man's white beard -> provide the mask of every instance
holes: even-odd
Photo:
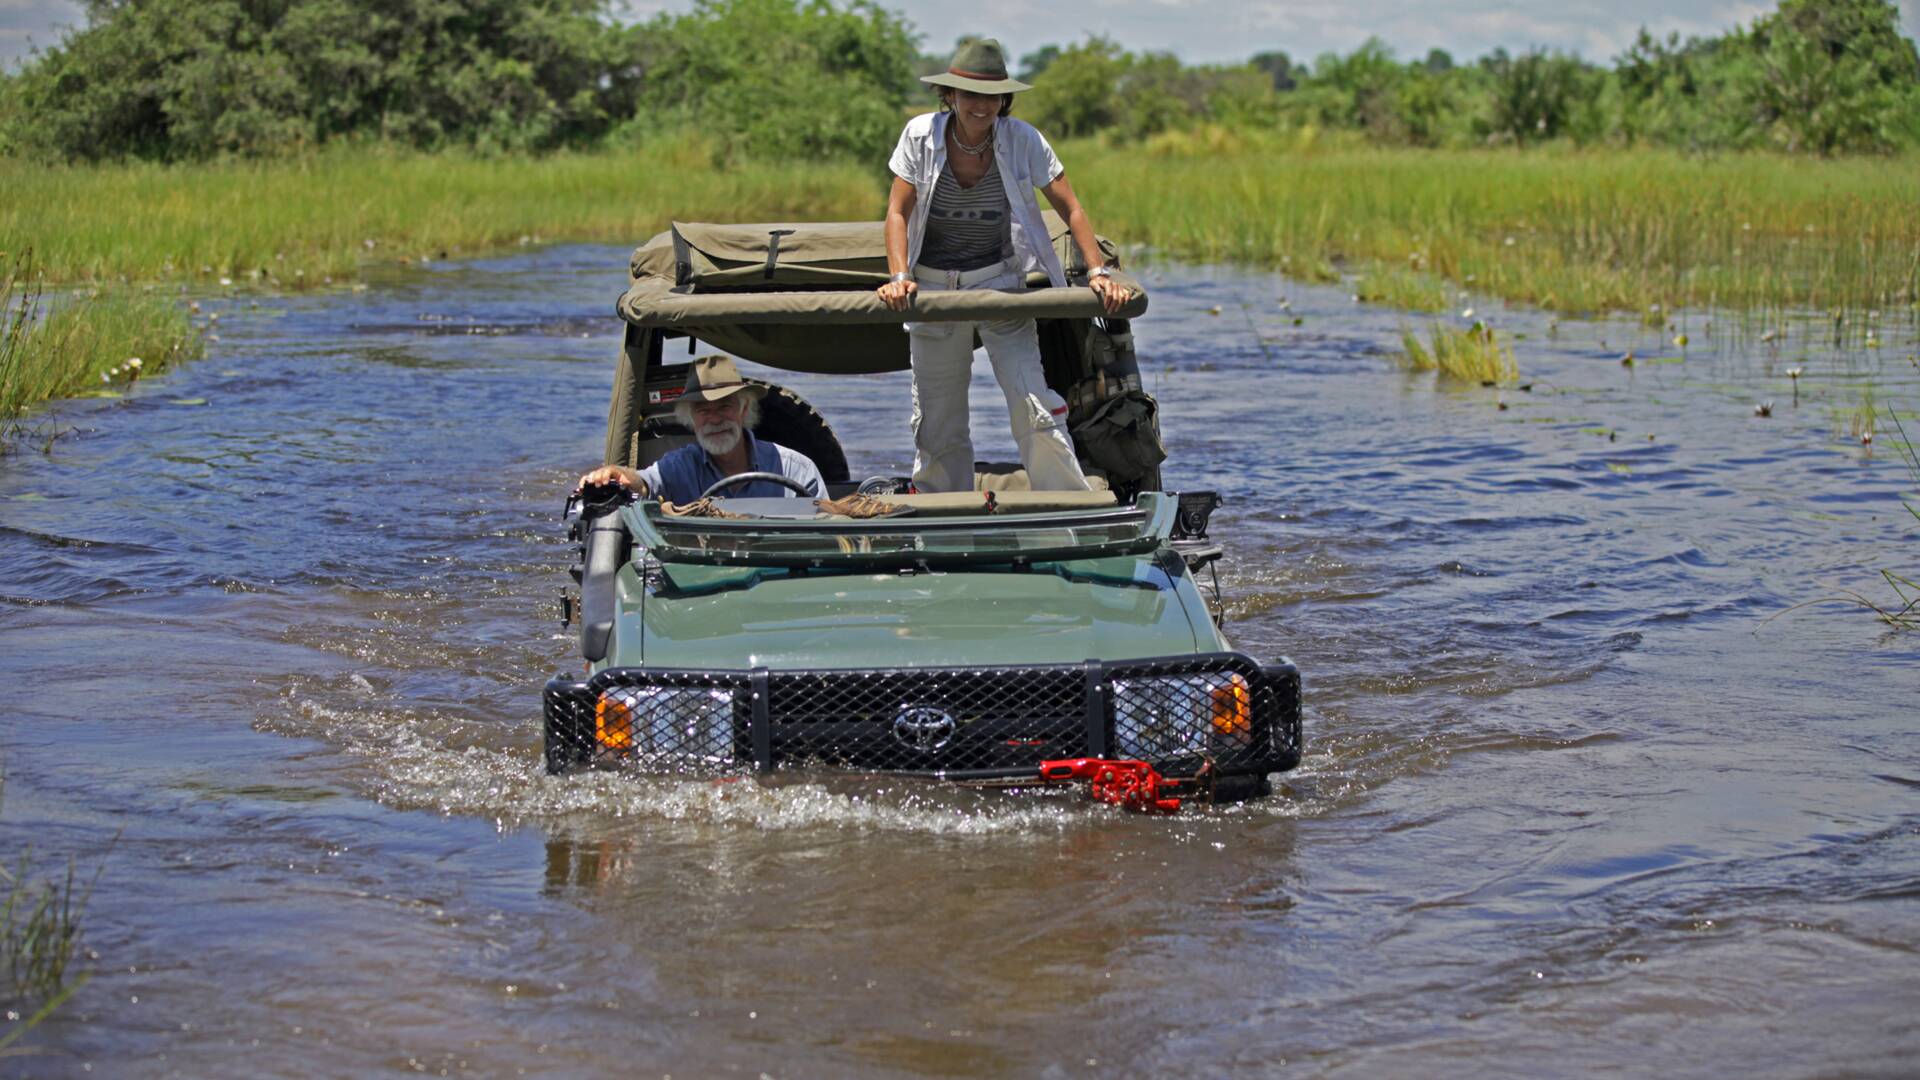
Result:
[[[701,449],[708,454],[715,457],[727,455],[733,451],[741,441],[742,429],[740,425],[730,423],[721,428],[710,430],[696,430],[696,440]]]

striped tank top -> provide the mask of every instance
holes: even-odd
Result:
[[[935,185],[928,216],[920,263],[936,269],[964,271],[978,269],[1011,257],[1010,206],[996,164],[971,188],[961,188],[951,171],[943,171]]]

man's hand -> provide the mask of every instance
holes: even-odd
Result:
[[[575,489],[576,493],[589,486],[614,484],[630,489],[637,495],[644,498],[650,495],[650,490],[639,472],[618,465],[606,465],[588,472],[581,477]]]

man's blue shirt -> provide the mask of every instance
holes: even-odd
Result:
[[[714,464],[710,456],[694,442],[673,450],[639,473],[655,497],[677,503],[693,502],[725,475]],[[805,455],[770,442],[757,439],[745,432],[752,471],[764,471],[783,475],[805,486],[813,498],[827,498],[826,488],[816,465]],[[718,493],[722,497],[776,497],[794,495],[789,489],[769,481],[754,481],[734,485]]]

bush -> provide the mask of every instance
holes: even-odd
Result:
[[[238,0],[88,0],[88,25],[29,64],[6,88],[4,143],[13,150],[53,159],[92,160],[130,156],[170,159],[278,153],[353,134],[428,146],[457,142],[504,149],[538,149],[594,139],[631,108],[631,35],[610,23],[603,0],[469,0],[457,5],[428,0],[314,0],[245,3]]]
[[[1821,153],[1892,150],[1914,133],[1914,112],[1920,105],[1920,59],[1913,42],[1899,34],[1899,11],[1886,0],[1785,0],[1775,14],[1758,19],[1748,32],[1734,34],[1732,51],[1739,65],[1733,86],[1769,140],[1786,149]]]
[[[722,142],[729,156],[791,160],[847,156],[882,163],[899,137],[904,110],[919,84],[912,38],[901,19],[868,0],[854,0],[843,9],[823,0],[702,0],[690,14],[660,16],[639,31],[643,72],[637,112],[622,130],[626,137],[645,141],[691,127]]]
[[[1022,95],[1017,106],[1021,114],[1051,138],[1060,139],[1089,135],[1114,125],[1119,115],[1118,88],[1133,58],[1108,39],[1093,35],[1084,42],[1059,50],[1046,69],[1045,78],[1037,80],[1033,90]]]

